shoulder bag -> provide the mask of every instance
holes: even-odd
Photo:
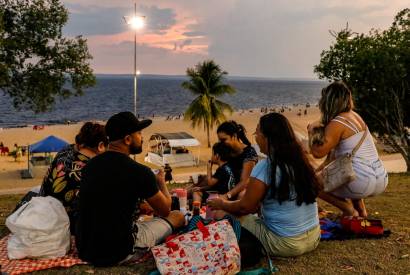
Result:
[[[323,168],[322,173],[323,178],[324,192],[330,192],[342,186],[355,180],[356,176],[352,166],[352,161],[353,157],[363,142],[367,134],[367,126],[361,139],[352,151],[351,153],[347,153],[338,157]]]

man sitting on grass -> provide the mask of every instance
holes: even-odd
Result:
[[[201,186],[197,186],[192,189],[193,195],[193,201],[204,202],[209,194],[203,191],[213,191],[219,194],[228,194],[230,190],[234,187],[236,182],[234,176],[233,172],[231,168],[228,163],[228,161],[231,155],[231,148],[225,145],[224,143],[218,142],[213,145],[212,152],[213,150],[211,159],[208,163],[207,170],[207,177],[198,184]],[[212,174],[212,168],[213,164],[219,165],[213,176]]]
[[[151,169],[132,160],[128,155],[133,154],[138,154],[142,152],[142,137],[141,130],[149,126],[153,121],[145,120],[139,121],[131,112],[122,112],[111,116],[106,125],[106,133],[109,139],[109,146],[107,151],[91,159],[83,170],[83,174],[80,191],[80,212],[76,230],[76,240],[80,258],[96,266],[109,266],[126,262],[131,259],[137,248],[151,247],[163,241],[175,229],[184,225],[184,216],[178,211],[171,211],[171,197],[167,189],[162,170],[156,177]],[[140,210],[140,203],[145,199],[158,216],[148,221],[138,221]]]

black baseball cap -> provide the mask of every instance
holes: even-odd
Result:
[[[120,112],[110,117],[106,124],[105,129],[109,141],[113,141],[121,139],[128,135],[141,130],[149,126],[153,121],[149,119],[145,120],[138,120],[134,114],[130,112]]]

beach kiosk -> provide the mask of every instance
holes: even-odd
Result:
[[[200,145],[200,142],[192,136],[185,132],[176,132],[174,133],[156,133],[151,136],[148,143],[148,152],[145,158],[145,161],[154,164],[158,166],[163,166],[168,163],[172,167],[185,167],[194,166],[198,165],[199,161],[199,149],[198,150],[198,154],[196,157],[189,148],[191,147],[196,147]]]

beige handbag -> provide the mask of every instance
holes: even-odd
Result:
[[[352,161],[353,157],[363,142],[367,134],[367,126],[361,139],[352,151],[352,153],[347,153],[337,158],[324,167],[322,171],[323,180],[324,188],[324,192],[330,192],[340,187],[345,184],[352,182],[356,177],[355,173],[352,166]]]

